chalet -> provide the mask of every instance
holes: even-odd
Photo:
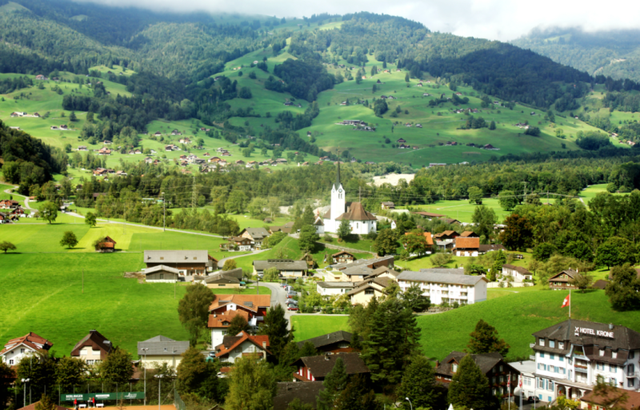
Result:
[[[502,268],[502,276],[509,276],[513,278],[515,282],[523,282],[526,280],[532,280],[532,273],[525,268],[524,267],[516,266],[509,264],[505,264]]]
[[[480,238],[476,237],[464,237],[460,236],[455,238],[455,245],[453,249],[455,255],[465,257],[477,257],[479,253]]]
[[[164,363],[175,370],[182,360],[182,356],[189,348],[189,341],[177,341],[161,335],[159,335],[150,339],[143,341],[137,343],[137,351],[140,362],[144,367],[155,368],[160,368]]]
[[[111,145],[112,143],[112,141],[108,140],[104,140],[103,143],[105,145]]]
[[[217,351],[216,356],[220,361],[234,363],[237,358],[249,357],[266,359],[271,353],[269,350],[269,336],[265,335],[252,336],[245,332],[241,332],[234,336],[224,336],[222,344],[215,346]]]
[[[572,269],[567,269],[549,278],[549,288],[553,290],[560,289],[574,289],[578,288],[573,284],[573,281],[581,279],[583,277],[578,272]]]
[[[148,283],[174,283],[179,281],[181,276],[182,276],[179,270],[165,265],[157,265],[150,268],[144,269],[143,273],[145,276],[145,281]]]
[[[485,254],[492,251],[496,251],[501,250],[506,251],[506,249],[503,245],[499,244],[481,244],[479,247],[479,253],[481,254]],[[522,260],[522,257],[518,258]]]
[[[271,302],[270,295],[244,295],[231,294],[227,295],[216,295],[216,297],[209,307],[209,312],[211,316],[216,317],[230,311],[245,310],[249,315],[249,320],[248,322],[250,326],[256,326],[263,321]]]
[[[344,331],[335,332],[323,335],[313,338],[297,342],[298,348],[302,349],[306,343],[311,343],[318,352],[325,354],[349,353],[354,351],[351,345],[353,335],[351,333]]]
[[[357,285],[353,282],[335,281],[324,281],[322,282],[317,282],[316,289],[319,294],[323,296],[341,295],[347,293],[353,289]]]
[[[187,144],[191,143],[191,142],[190,138],[186,137],[184,137],[179,140],[179,142],[182,144]]]
[[[496,148],[490,144],[486,144],[486,145],[482,147],[483,149],[490,150],[498,150],[498,148]]]
[[[19,207],[20,205],[20,203],[18,201],[9,199],[7,200],[0,200],[0,209],[14,209]]]
[[[16,130],[20,130],[20,127],[15,126],[11,126],[10,128],[9,126],[9,129]]]
[[[423,83],[421,82],[420,82],[415,86],[419,87],[423,87]]]
[[[455,238],[459,236],[456,231],[450,230],[445,231],[434,235],[434,239],[437,246],[441,247],[443,250],[452,249],[455,242]]]
[[[356,259],[354,255],[353,254],[346,251],[341,251],[337,253],[332,255],[333,264],[351,263],[355,261]]]
[[[287,233],[291,233],[292,228],[294,224],[294,222],[289,222],[282,226],[274,226],[269,229],[270,233],[281,232]]]
[[[111,238],[112,237],[107,236],[105,237],[95,244],[95,248],[96,252],[105,253],[111,253],[115,251],[115,249],[116,241]]]
[[[401,138],[397,140],[397,143],[407,143],[405,142],[407,141],[402,138]]]
[[[144,262],[147,268],[151,268],[160,265],[164,265],[172,267],[179,270],[180,275],[206,274],[206,272],[212,271],[213,267],[217,266],[218,260],[210,256],[206,250],[146,250],[144,253]]]
[[[159,137],[162,136],[162,133],[160,132],[155,132],[154,135],[155,137]]]
[[[422,128],[422,126],[419,122],[419,124],[416,124],[416,128]]]
[[[246,228],[240,232],[239,236],[250,239],[253,243],[255,249],[261,249],[264,240],[270,236],[270,233],[264,228]]]
[[[171,131],[171,135],[173,136],[177,136],[182,135],[182,133],[175,129]]]
[[[285,104],[283,105],[288,106],[292,106],[293,104],[293,102],[287,101],[283,103]]]
[[[268,260],[257,260],[253,261],[253,270],[254,274],[263,275],[265,271],[271,268],[274,268],[278,270],[281,277],[288,278],[294,278],[306,276],[308,269],[307,263],[304,261],[297,261],[289,259],[270,259]]]
[[[152,164],[154,161],[154,159],[150,157],[146,157],[144,160],[145,163],[148,164]]]
[[[87,147],[85,146],[80,146],[76,149],[79,151],[87,151]]]
[[[22,117],[27,115],[27,113],[25,112],[13,112],[9,115],[13,118],[18,117]]]
[[[227,329],[230,327],[232,319],[239,316],[249,323],[252,317],[248,311],[241,309],[237,310],[230,310],[221,314],[215,314],[209,315],[207,328],[211,329],[211,346],[214,348],[222,343],[225,335],[227,335]]]
[[[60,125],[59,128],[61,130],[68,130],[68,126],[66,125]]]
[[[504,395],[513,396],[514,391],[517,386],[515,381],[518,380],[519,371],[506,362],[500,353],[487,353],[485,354],[472,354],[471,356],[475,363],[483,374],[488,378],[494,396],[502,397]],[[461,361],[468,353],[454,351],[445,358],[442,363],[438,364],[435,370],[436,378],[436,382],[444,384],[447,388],[457,371]]]
[[[4,349],[0,353],[0,357],[8,366],[15,366],[20,362],[22,358],[32,356],[40,350],[44,350],[48,351],[53,345],[53,343],[30,331],[27,335],[9,340],[5,345]]]
[[[88,365],[96,365],[104,361],[109,353],[111,353],[113,346],[109,340],[96,330],[91,330],[88,334],[75,345],[71,352],[70,356],[82,360]]]
[[[460,237],[464,237],[477,238],[479,237],[475,232],[471,231],[463,231],[460,235]]]
[[[111,155],[111,150],[105,147],[104,147],[99,150],[98,151],[98,155]]]
[[[363,375],[368,376],[370,371],[364,362],[360,357],[359,353],[340,353],[331,355],[303,357],[292,364],[297,370],[293,375],[295,379],[305,382],[324,381],[325,377],[332,371],[338,358],[342,359],[344,363],[347,375]]]
[[[394,202],[382,202],[381,205],[381,209],[395,210],[395,206]]]
[[[235,236],[229,238],[227,243],[220,244],[221,250],[234,251],[249,251],[253,250],[254,242],[250,239],[245,237],[239,236]]]
[[[204,280],[204,284],[209,288],[239,288],[244,285],[243,278],[243,272],[241,268],[239,268],[226,271],[222,271],[216,272],[208,276]]]
[[[365,279],[357,283],[353,290],[350,291],[346,294],[348,295],[352,305],[358,305],[367,306],[373,297],[375,297],[379,299],[387,296],[386,288],[394,282],[394,280],[387,277],[374,277],[370,279]]]
[[[411,212],[413,213],[420,216],[425,218],[429,220],[436,218],[440,218],[445,216],[444,215],[432,213],[430,212],[419,211],[415,212]]]
[[[38,75],[34,78],[37,80],[38,80],[42,81],[46,79],[47,78],[43,75]]]

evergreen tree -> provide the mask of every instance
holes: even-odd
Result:
[[[442,402],[444,398],[441,390],[437,388],[435,381],[435,370],[430,361],[424,356],[419,354],[412,357],[411,362],[404,371],[401,384],[398,388],[396,393],[399,398],[410,397],[412,404],[415,408],[428,408],[435,409],[444,407]],[[403,401],[403,409],[409,410],[410,406],[408,402]]]
[[[376,401],[374,391],[367,388],[366,379],[361,375],[357,375],[352,378],[351,383],[348,383],[344,390],[340,393],[336,399],[336,403],[333,409],[340,410],[378,410],[380,406]]]
[[[312,343],[307,341],[300,350],[299,355],[301,357],[307,357],[314,356],[318,355],[318,352],[315,347]]]
[[[403,370],[409,362],[411,356],[416,353],[419,346],[419,340],[420,330],[417,326],[413,312],[405,307],[399,300],[393,298],[387,300],[379,306],[371,318],[370,333],[363,343],[362,357],[371,372],[371,380],[382,385],[396,384],[400,382]]]
[[[71,122],[75,122],[77,121],[77,117],[75,113],[75,111],[72,111],[69,117],[69,119]]]
[[[501,354],[502,356],[506,356],[510,347],[503,339],[499,339],[497,330],[482,319],[480,319],[477,323],[474,331],[470,334],[471,338],[468,345],[468,351],[473,354],[477,354],[492,353],[496,352]]]
[[[343,359],[338,357],[332,370],[328,373],[323,382],[324,389],[320,391],[317,402],[317,406],[318,410],[327,410],[335,408],[335,402],[338,396],[346,387],[348,379]]]
[[[270,349],[274,356],[279,360],[284,348],[293,338],[293,329],[289,330],[288,327],[288,322],[285,316],[285,312],[283,308],[279,303],[276,306],[269,309],[263,323],[260,327],[259,334],[269,336],[269,343]]]
[[[317,246],[317,242],[321,237],[316,233],[316,229],[314,225],[304,225],[300,231],[300,234],[298,244],[301,250],[305,252],[313,252]]]
[[[423,295],[423,291],[418,284],[413,283],[402,295],[402,299],[405,306],[409,309],[414,312],[423,312],[428,309],[431,303],[429,297]]]
[[[236,335],[242,332],[247,332],[249,329],[249,325],[246,319],[240,315],[236,315],[232,319],[228,328],[227,329],[227,335]]]
[[[458,407],[479,410],[492,409],[495,405],[495,400],[491,393],[488,379],[476,364],[470,354],[466,355],[461,361],[458,366],[458,370],[454,375],[452,381],[449,386],[448,398],[448,402],[458,409]]]
[[[496,129],[496,125],[495,121],[491,121],[489,126],[489,130],[494,130]]]

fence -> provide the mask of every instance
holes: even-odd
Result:
[[[176,410],[186,410],[186,406],[177,390],[175,390],[174,393],[174,405],[176,408]]]

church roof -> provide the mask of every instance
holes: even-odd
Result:
[[[374,221],[378,219],[372,214],[364,209],[363,205],[359,202],[354,202],[348,207],[348,211],[336,218],[336,220],[343,220],[345,219],[351,221],[365,221],[372,220]]]

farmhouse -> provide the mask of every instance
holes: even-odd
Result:
[[[178,269],[174,268],[164,265],[156,265],[152,267],[145,269],[143,273],[144,273],[146,278],[146,282],[161,283],[172,283],[177,282],[182,275]]]
[[[453,303],[457,302],[461,305],[478,303],[487,300],[487,279],[482,276],[471,276],[462,274],[460,269],[456,269],[434,268],[435,269],[422,269],[418,272],[410,271],[405,271],[398,275],[398,283],[403,292],[407,290],[410,286],[416,284],[423,290],[423,295],[429,297],[432,304],[438,305],[444,302],[449,303]]]
[[[532,334],[535,339],[531,346],[535,355],[535,375],[538,382],[537,391],[539,399],[550,402],[560,395],[576,400],[592,390],[599,378],[604,382],[614,384],[622,390],[637,391],[640,376],[637,371],[640,365],[640,333],[623,326],[570,319]]]
[[[270,295],[240,295],[235,294],[231,295],[217,295],[209,308],[210,315],[216,317],[230,311],[234,311],[243,310],[247,312],[249,316],[249,326],[256,326],[263,321],[269,307],[271,303],[270,299]]]
[[[522,282],[526,280],[532,280],[532,273],[523,267],[516,266],[509,264],[505,264],[502,268],[502,274],[506,276],[510,276],[517,282]]]
[[[301,277],[306,275],[308,269],[307,262],[303,261],[298,261],[287,259],[271,259],[267,260],[259,260],[253,261],[254,274],[262,275],[267,270],[271,268],[277,269],[282,277],[292,278],[295,277]]]
[[[239,236],[250,239],[253,242],[255,249],[261,249],[263,242],[270,234],[265,228],[245,228],[240,234]]]
[[[71,352],[70,356],[81,360],[90,365],[96,365],[102,362],[113,349],[112,343],[96,330],[91,330],[88,335],[87,335],[76,344]]]
[[[266,359],[268,354],[272,354],[268,351],[269,345],[269,336],[265,335],[252,336],[245,332],[241,332],[237,335],[233,336],[224,336],[222,344],[215,347],[217,351],[216,357],[222,361],[234,363],[236,359],[243,357],[250,357]]]
[[[387,277],[375,277],[373,278],[364,280],[361,282],[357,283],[355,288],[347,293],[352,304],[355,305],[359,304],[366,307],[373,297],[380,298],[385,296],[388,294],[385,290],[394,280]]]
[[[571,269],[567,269],[553,276],[549,280],[549,289],[575,289],[576,287],[573,283],[574,280],[580,279],[583,277],[576,271]]]
[[[7,365],[12,366],[17,365],[22,358],[31,356],[35,353],[41,350],[45,350],[48,351],[53,345],[53,343],[32,332],[31,332],[24,336],[9,340],[5,345],[4,349],[0,353],[0,357]]]
[[[331,333],[298,342],[297,341],[298,348],[301,350],[306,343],[311,343],[315,348],[319,352],[326,354],[348,353],[354,351],[351,347],[351,343],[353,335],[351,333],[344,331],[339,331]]]
[[[376,232],[376,228],[377,218],[372,214],[364,209],[363,205],[359,202],[346,203],[346,193],[340,181],[340,168],[338,163],[337,167],[336,180],[331,191],[331,205],[330,209],[324,216],[322,225],[316,224],[316,232],[320,234],[327,232],[330,233],[337,233],[341,223],[344,219],[349,222],[351,233],[363,235],[372,232]]]
[[[455,243],[455,239],[459,236],[457,232],[452,230],[446,230],[446,231],[433,235],[437,246],[441,247],[443,250],[452,249]]]
[[[176,341],[161,335],[159,335],[150,339],[137,343],[137,349],[141,364],[147,367],[158,367],[165,364],[175,369],[180,363],[182,358],[182,354],[188,350],[189,346],[189,341]]]
[[[381,205],[381,209],[386,209],[393,210],[395,209],[395,205],[394,202],[382,202]]]
[[[476,237],[464,237],[460,236],[455,238],[455,245],[453,249],[455,255],[463,257],[477,257],[479,253],[480,238]]]
[[[253,241],[248,238],[240,236],[230,237],[227,243],[220,244],[220,248],[223,250],[248,251],[253,250]]]
[[[148,268],[160,265],[170,266],[178,270],[181,275],[205,274],[212,271],[213,267],[217,266],[218,260],[210,256],[206,250],[148,250],[144,252],[144,262]]]
[[[209,315],[207,328],[211,329],[211,346],[214,348],[222,343],[225,335],[227,334],[227,329],[229,328],[234,317],[240,316],[249,323],[251,319],[250,313],[245,310],[240,309],[236,310],[231,310],[218,315],[216,314]]]
[[[295,379],[305,382],[319,381],[323,381],[335,366],[335,362],[340,357],[343,361],[345,366],[345,370],[348,375],[357,375],[355,374],[368,375],[370,371],[358,353],[340,353],[338,354],[319,356],[303,357],[292,364],[297,370],[293,375]]]
[[[492,395],[500,397],[507,395],[512,396],[516,386],[515,382],[518,378],[519,372],[505,361],[500,353],[488,353],[484,354],[472,354],[471,356],[475,363],[483,374],[489,379],[489,383],[492,389]],[[436,377],[436,381],[445,384],[447,387],[452,381],[453,376],[457,373],[459,364],[468,353],[453,351],[435,368]],[[511,386],[507,385],[509,380],[511,380]]]

